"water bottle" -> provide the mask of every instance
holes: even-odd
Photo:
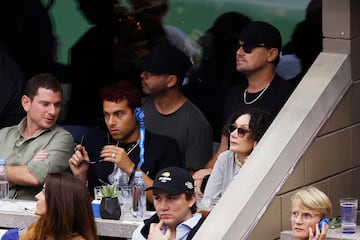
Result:
[[[133,205],[132,209],[133,213],[133,216],[137,218],[143,218],[146,208],[146,198],[145,187],[145,183],[142,177],[142,173],[141,171],[137,171],[136,173],[135,171],[135,177],[133,181]]]
[[[9,184],[7,171],[5,165],[6,165],[6,161],[4,159],[0,159],[0,200],[8,199],[9,197]]]

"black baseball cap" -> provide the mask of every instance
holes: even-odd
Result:
[[[189,57],[183,52],[174,46],[168,43],[160,43],[153,47],[149,53],[145,58],[138,60],[132,60],[133,64],[142,70],[155,74],[168,74],[183,77],[186,73],[191,65]]]
[[[166,192],[170,194],[177,195],[183,193],[190,193],[190,194],[194,193],[194,181],[192,177],[189,172],[182,168],[178,167],[169,167],[159,171],[156,175],[152,187],[147,188],[146,191],[148,190],[159,189]]]
[[[256,45],[259,44],[263,44],[267,47],[273,48],[277,48],[280,54],[282,47],[282,40],[281,35],[278,29],[272,25],[268,23],[260,21],[253,21],[246,25],[239,35],[239,40],[243,41],[246,43],[251,43]]]

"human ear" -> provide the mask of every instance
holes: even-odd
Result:
[[[21,103],[23,107],[26,112],[29,110],[30,106],[31,100],[28,96],[24,95],[23,95],[21,99]]]
[[[178,80],[176,76],[174,75],[169,75],[168,78],[167,87],[169,88],[173,87],[177,84]]]
[[[276,61],[274,60],[278,57],[279,53],[278,49],[276,48],[271,48],[268,53],[268,61],[271,62]]]

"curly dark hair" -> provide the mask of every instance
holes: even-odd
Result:
[[[223,132],[225,136],[229,137],[229,134],[228,129],[230,125],[234,124],[238,117],[245,114],[249,114],[250,116],[249,128],[250,132],[250,136],[253,140],[258,142],[264,134],[271,123],[273,119],[268,111],[262,110],[258,108],[250,108],[246,109],[243,109],[234,113],[235,114],[231,115],[224,127]]]
[[[128,102],[128,106],[133,109],[137,107],[141,107],[142,106],[141,101],[141,93],[139,89],[133,84],[130,81],[126,80],[122,80],[109,85],[108,85],[102,88],[100,94],[100,98],[102,102],[105,100],[113,102],[119,102],[125,100],[129,101]]]

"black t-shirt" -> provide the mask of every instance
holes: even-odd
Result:
[[[240,85],[234,87],[229,90],[225,101],[223,119],[223,124],[225,124],[229,117],[236,112],[242,109],[251,108],[255,107],[261,109],[263,109],[269,112],[274,119],[278,113],[286,102],[289,97],[292,93],[294,89],[294,85],[293,85],[276,74],[274,78],[268,87],[259,98],[251,104],[246,104],[244,101],[244,92],[248,85],[247,81]],[[257,92],[259,93],[246,93],[246,101],[249,102],[257,98],[262,91]]]
[[[147,174],[150,178],[154,179],[157,172],[162,169],[167,167],[172,166],[184,167],[183,160],[181,154],[180,149],[176,140],[170,137],[156,134],[150,132],[146,130],[145,134],[144,153],[144,162],[141,168],[142,171]],[[88,185],[90,193],[94,195],[93,190],[95,186],[103,185],[105,183],[109,183],[108,176],[113,172],[114,168],[114,163],[110,162],[102,162],[90,165],[88,172]],[[140,149],[138,145],[129,154],[130,159],[137,165],[139,161],[139,155]],[[133,145],[132,143],[123,145],[119,144],[119,147],[122,147],[126,150]],[[152,204],[147,204],[148,210],[154,210]]]

